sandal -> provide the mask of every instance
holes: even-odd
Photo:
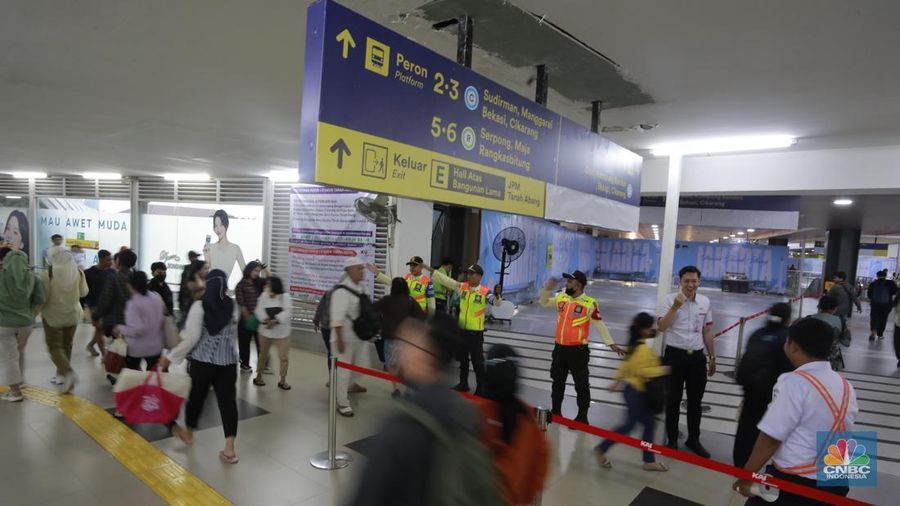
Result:
[[[661,462],[653,462],[651,463],[644,463],[642,468],[646,471],[657,472],[665,472],[669,470],[665,463]]]
[[[234,464],[238,463],[239,459],[236,455],[233,455],[229,456],[224,453],[224,451],[220,451],[219,454],[219,458],[223,463],[230,464]]]
[[[253,380],[253,385],[261,387],[266,386],[266,385],[265,381],[259,378],[257,378]]]
[[[285,382],[280,382],[276,385],[281,389],[287,391],[287,390],[291,390],[292,386]]]
[[[176,438],[180,440],[187,445],[191,445],[193,442],[193,438],[192,434],[182,427],[177,425],[176,425],[171,428],[171,432]]]

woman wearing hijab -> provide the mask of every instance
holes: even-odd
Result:
[[[28,267],[26,254],[22,251],[3,249],[0,253],[0,312],[0,385],[9,385],[9,391],[0,396],[0,400],[11,402],[18,402],[22,400],[21,385],[23,384],[24,352],[27,342],[33,328],[34,319],[45,299],[45,293],[41,284]]]
[[[50,267],[42,274],[41,279],[46,295],[46,302],[42,309],[42,320],[48,352],[56,368],[56,376],[54,384],[62,384],[62,393],[70,393],[79,379],[70,365],[75,333],[78,325],[83,319],[83,310],[80,300],[88,294],[88,287],[84,274],[78,267],[72,254],[66,250],[58,249],[53,251],[49,259]]]
[[[216,269],[209,272],[205,282],[206,288],[201,300],[195,301],[191,306],[181,334],[182,342],[167,355],[159,360],[160,368],[168,368],[171,363],[178,364],[189,356],[191,361],[190,373],[192,384],[185,412],[186,429],[176,425],[171,426],[173,434],[187,444],[193,443],[193,431],[196,426],[211,385],[216,395],[225,437],[225,449],[219,453],[220,460],[231,465],[238,462],[234,447],[238,421],[237,417],[236,386],[238,363],[238,353],[235,347],[235,324],[238,312],[236,303],[226,295],[227,279],[223,271]]]
[[[531,505],[543,489],[548,474],[549,456],[549,444],[535,421],[532,408],[521,401],[516,395],[518,384],[518,374],[517,355],[511,346],[500,344],[491,348],[487,354],[483,398],[476,396],[475,401],[483,415],[482,439],[491,451],[499,480],[501,494],[507,505]]]

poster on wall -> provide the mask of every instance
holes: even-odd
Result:
[[[140,269],[148,272],[153,262],[164,262],[167,266],[167,283],[179,285],[183,268],[188,262],[187,254],[190,250],[200,253],[203,259],[211,262],[211,268],[219,268],[229,275],[228,287],[234,288],[242,276],[242,265],[262,257],[264,206],[256,205],[239,205],[215,203],[148,202],[141,216],[141,250],[138,261]],[[285,273],[271,273],[276,276]]]
[[[96,263],[97,253],[101,248],[114,252],[125,246],[130,246],[130,223],[131,213],[129,201],[114,200],[58,198],[39,198],[38,203],[38,211],[37,244],[35,264],[40,266],[45,253],[51,245],[51,236],[57,234],[63,236],[63,243],[65,247],[78,246],[83,250],[84,258],[77,260],[86,267]]]
[[[290,291],[293,297],[299,300],[312,302],[320,299],[322,295],[340,280],[344,274],[343,265],[348,257],[359,256],[367,262],[374,262],[376,226],[358,214],[355,207],[356,199],[369,194],[336,188],[301,185],[291,188],[290,213],[291,219],[290,242]],[[373,291],[373,280],[371,274],[367,273],[365,284],[369,293]]]
[[[28,216],[28,210],[24,208],[0,206],[0,243],[7,247],[25,252],[29,256],[29,249],[31,242]]]

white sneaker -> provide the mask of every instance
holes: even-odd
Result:
[[[339,414],[346,417],[351,417],[355,415],[351,406],[339,406],[338,405],[337,410]]]
[[[24,399],[21,393],[14,393],[12,390],[0,395],[0,400],[8,402],[20,402]]]
[[[62,393],[66,394],[71,393],[75,386],[79,380],[77,374],[71,369],[63,378],[64,382],[62,388]]]
[[[57,386],[63,385],[65,382],[64,376],[56,375],[50,379],[50,383]]]

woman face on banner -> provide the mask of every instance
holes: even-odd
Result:
[[[26,246],[22,231],[27,227],[27,223],[22,223],[20,217],[22,213],[14,210],[7,219],[5,228],[3,232],[3,238],[11,249],[18,250],[25,250],[27,246]]]
[[[229,222],[227,213],[223,210],[220,209],[214,213],[213,222],[214,227],[214,232],[218,238],[219,241],[222,241],[226,239]]]

